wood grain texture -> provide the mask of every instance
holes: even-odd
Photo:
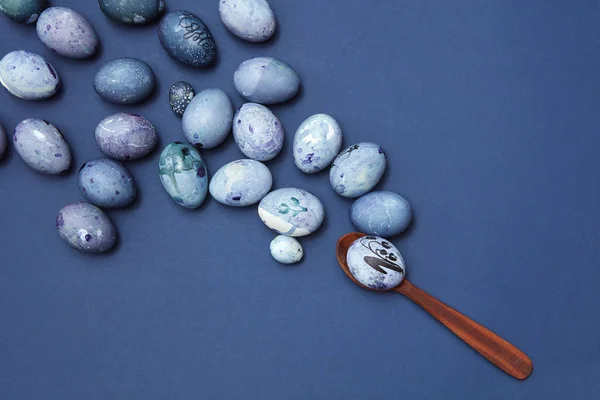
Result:
[[[508,374],[518,379],[524,380],[531,374],[533,367],[532,361],[527,355],[517,348],[491,331],[438,300],[424,291],[415,286],[405,278],[400,285],[392,290],[402,294],[412,300],[435,318],[489,361]],[[338,261],[342,269],[351,280],[358,285],[368,290],[377,291],[358,282],[351,273],[347,265],[346,256],[348,249],[354,241],[366,235],[362,233],[354,232],[345,235],[338,240],[336,251]]]

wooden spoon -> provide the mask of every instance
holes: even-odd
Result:
[[[524,380],[531,374],[533,366],[532,361],[520,350],[491,331],[436,299],[412,284],[405,278],[399,285],[392,290],[402,294],[412,300],[435,318],[489,361],[508,374],[518,379]],[[353,282],[362,287],[371,290],[375,290],[363,285],[357,281],[351,273],[347,264],[346,258],[348,250],[354,241],[367,235],[355,232],[347,234],[340,238],[337,244],[337,256],[339,264],[343,270]]]

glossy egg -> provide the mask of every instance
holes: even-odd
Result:
[[[224,24],[231,33],[240,38],[250,42],[263,42],[272,37],[276,29],[276,21],[275,16],[267,0],[221,0],[219,3],[219,11],[221,19]]]
[[[236,143],[245,156],[258,161],[267,161],[272,159],[277,156],[283,147],[284,135],[284,131],[281,123],[277,117],[266,107],[255,103],[245,103],[234,116],[233,127],[233,135]]]
[[[412,217],[411,207],[406,199],[395,193],[387,191],[374,191],[363,196],[356,200],[351,207],[350,212],[350,217],[353,224],[362,232],[372,235],[388,238],[399,234],[405,230],[410,224]]]
[[[99,207],[108,208],[119,208],[128,206],[134,201],[137,193],[136,185],[130,172],[120,163],[111,159],[105,158],[97,158],[88,161],[81,166],[78,175],[78,182],[81,193],[89,202]]]
[[[113,248],[116,243],[117,237],[116,231],[112,223],[106,214],[96,206],[86,202],[77,202],[63,207],[59,212],[56,218],[56,225],[60,236],[72,247],[82,252],[97,253],[108,251]]]
[[[357,281],[371,289],[384,291],[393,289],[401,283],[405,276],[405,265],[402,256],[395,246],[385,239],[377,236],[366,236],[356,240],[348,250],[346,260],[351,273]]]
[[[169,103],[172,109],[177,116],[182,117],[187,107],[194,97],[195,93],[193,88],[191,84],[187,82],[183,81],[178,81],[171,86],[169,93]]]
[[[98,38],[94,29],[85,17],[72,9],[64,7],[50,7],[43,12],[38,19],[36,28],[39,39],[51,50],[63,56],[75,59],[85,59],[95,54],[98,47]]]
[[[300,77],[291,67],[283,62],[270,57],[256,57],[243,62],[234,73],[234,83],[237,90],[244,98],[251,102],[263,104],[272,104],[284,102],[292,98],[298,93],[300,86]]]
[[[42,11],[43,11],[47,4],[47,0],[0,0],[0,11],[13,20],[20,23],[27,24],[31,24],[35,22]]]
[[[325,216],[323,205],[318,198],[309,192],[302,189],[292,188],[282,188],[274,191],[270,193],[261,200],[258,209],[259,216],[265,225],[277,233],[287,236],[297,237],[309,235],[317,230],[321,225]]]
[[[231,102],[227,94],[222,89],[207,89],[198,93],[193,99],[187,107],[182,120],[182,127],[188,141],[198,148],[210,149],[219,145],[224,141],[231,130],[234,110]]]
[[[134,25],[141,25],[150,23],[156,20],[162,13],[165,7],[164,0],[98,0],[99,5],[103,13],[112,20],[119,23]]]
[[[270,244],[270,251],[273,258],[280,263],[285,264],[294,264],[300,262],[302,259],[304,254],[302,246],[298,240],[292,237],[280,235],[274,238]]]
[[[143,117],[138,115],[126,113],[117,113],[102,120],[98,125],[95,132],[96,143],[102,152],[113,159],[122,160],[137,160],[149,154],[156,146],[158,142],[158,135],[153,125]]]
[[[21,50],[9,53],[0,60],[0,82],[9,92],[17,97],[27,100],[42,100],[51,97],[58,91],[59,85],[59,78],[57,73],[53,66],[44,58],[37,54]]]
[[[237,207],[249,206],[258,202],[268,193],[272,185],[272,176],[270,170],[262,163],[254,160],[244,159],[231,162],[222,167],[215,173],[210,182],[209,189],[212,197],[219,202],[226,205]]]
[[[299,127],[296,132],[293,143],[293,156],[295,164],[301,171],[309,174],[319,172],[327,168],[333,161],[340,151],[342,143],[342,132],[340,126],[334,118],[325,114],[316,114],[305,120]]]
[[[365,142],[351,146],[339,154],[334,161],[330,171],[330,182],[335,191],[341,196],[352,198],[358,197],[372,190],[382,178],[386,167],[386,157],[384,151],[379,145],[372,143]]]
[[[33,118],[24,120],[17,125],[15,129],[13,138],[14,146],[16,151],[27,165],[38,172],[52,175],[63,174],[69,171],[71,163],[71,153],[69,145],[56,127],[48,122],[41,119]]]

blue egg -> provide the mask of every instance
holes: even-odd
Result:
[[[140,60],[133,58],[126,57],[116,59],[109,62],[100,68],[94,79],[94,89],[103,99],[112,103],[121,104],[133,104],[138,103],[146,99],[153,91],[155,87],[155,76],[150,66],[146,63]]]
[[[234,139],[239,148],[244,155],[249,158],[260,161],[267,161],[272,159],[278,155],[282,149],[284,138],[284,131],[280,121],[267,107],[254,103],[245,103],[234,116],[233,127],[233,133]]]
[[[226,138],[231,130],[234,110],[231,102],[227,94],[222,89],[205,89],[197,94],[189,104],[184,112],[182,122],[182,127],[188,141],[198,148],[209,149],[213,148],[221,144]]]
[[[412,219],[412,214],[411,207],[406,199],[395,193],[387,191],[376,191],[367,194],[361,197],[354,202],[350,209],[350,218],[355,227],[360,231],[370,235],[375,235],[383,237],[391,237],[399,234],[405,230],[409,225]]]
[[[309,174],[321,171],[328,167],[336,157],[340,150],[342,142],[342,132],[340,127],[336,120],[330,116],[325,114],[317,114],[310,117],[303,122],[297,130],[293,142],[293,155],[295,164],[301,171]]]
[[[110,208],[119,208],[128,206],[134,201],[137,193],[136,185],[131,174],[121,163],[107,158],[98,158],[87,161],[80,169],[78,176],[79,187],[82,194],[89,202],[99,207]]]
[[[346,258],[349,270],[356,280],[363,285],[374,290],[386,291],[397,287],[403,280],[406,273],[406,269],[404,261],[398,249],[386,239],[372,235],[369,235],[358,239],[352,244],[348,250]]]
[[[217,48],[211,32],[203,21],[197,16],[189,12],[180,10],[171,12],[161,19],[159,30],[159,39],[161,44],[165,50],[171,57],[184,64],[200,68],[204,68],[210,66],[216,61],[217,55]]]
[[[21,50],[11,52],[4,56],[0,61],[0,82],[11,94],[22,99],[29,100],[42,100],[51,97],[58,91],[60,80],[56,71],[52,65],[44,58],[37,54],[26,51]]]
[[[158,18],[165,8],[164,0],[98,0],[100,8],[104,14],[112,20],[119,23],[134,25],[139,25],[151,23]]]
[[[87,202],[77,202],[68,205],[62,208],[57,215],[56,220],[56,225],[59,235],[72,247],[82,252],[97,253],[108,251],[113,248],[117,240],[117,234],[116,230],[108,216],[99,208]]]
[[[219,202],[226,205],[238,207],[248,206],[258,202],[270,191],[272,184],[272,176],[270,170],[263,164],[257,161],[246,159],[242,159],[229,163],[222,167],[215,173],[210,182],[209,189],[212,197]]]
[[[358,197],[372,190],[382,178],[386,167],[386,157],[383,149],[378,145],[373,143],[363,142],[352,146],[341,152],[334,161],[330,171],[330,182],[335,191],[343,197],[354,198]]]
[[[311,193],[302,189],[292,188],[284,188],[273,191],[263,198],[260,203],[258,209],[259,216],[265,225],[277,233],[282,235],[294,237],[299,237],[308,235],[316,231],[322,224],[325,216],[325,212],[322,204],[318,198]]]
[[[248,60],[242,63],[234,73],[234,84],[238,92],[248,101],[263,104],[272,104],[284,102],[292,98],[298,93],[300,86],[300,77],[290,66],[278,60],[268,57],[256,57]]]
[[[42,11],[43,11],[47,4],[47,0],[0,0],[0,11],[13,20],[23,24],[31,24],[35,22]]]

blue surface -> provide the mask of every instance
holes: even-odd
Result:
[[[177,80],[191,81],[196,90],[222,86],[239,108],[243,101],[233,88],[233,72],[242,60],[264,54],[285,60],[301,74],[304,87],[299,99],[273,108],[287,130],[284,152],[270,163],[276,186],[301,186],[321,197],[329,216],[319,233],[302,240],[307,256],[298,267],[283,267],[270,258],[269,244],[274,236],[251,209],[229,209],[211,199],[197,211],[183,210],[170,199],[157,178],[158,150],[145,160],[127,163],[139,186],[140,199],[132,209],[108,212],[121,233],[118,251],[102,256],[81,255],[62,242],[54,226],[55,214],[66,204],[80,199],[75,170],[67,177],[44,177],[27,168],[12,148],[0,167],[0,399],[377,399],[592,399],[600,389],[599,293],[600,105],[600,9],[597,1],[566,2],[558,0],[498,1],[271,1],[279,22],[279,34],[265,45],[247,44],[230,35],[219,20],[217,1],[169,0],[168,9],[186,8],[203,18],[216,38],[220,56],[217,67],[204,72],[177,64],[159,45],[156,25],[142,27],[118,26],[107,19],[96,6],[68,0],[53,3],[73,7],[92,21],[102,42],[101,56],[89,61],[72,61],[53,54],[37,39],[34,26],[21,26],[0,15],[1,54],[21,48],[43,54],[57,68],[65,87],[52,101],[24,102],[0,89],[0,122],[10,131],[24,117],[44,117],[61,129],[73,148],[76,166],[101,154],[94,141],[94,128],[102,118],[119,111],[142,113],[158,127],[162,145],[184,138],[180,122],[168,106],[168,87]],[[295,168],[291,152],[294,131],[307,116],[321,111],[333,115],[345,132],[344,146],[364,140],[380,142],[389,156],[389,168],[378,189],[397,191],[414,205],[415,221],[408,233],[394,241],[404,255],[409,280],[521,347],[535,362],[531,379],[521,383],[500,372],[412,303],[398,295],[366,292],[352,284],[336,266],[334,250],[337,237],[352,229],[347,213],[351,202],[334,194],[326,172],[308,177]],[[160,85],[156,94],[144,105],[123,107],[106,103],[92,90],[93,75],[104,62],[126,55],[141,58],[153,67]],[[243,157],[230,136],[222,147],[204,154],[211,174],[228,161]]]

